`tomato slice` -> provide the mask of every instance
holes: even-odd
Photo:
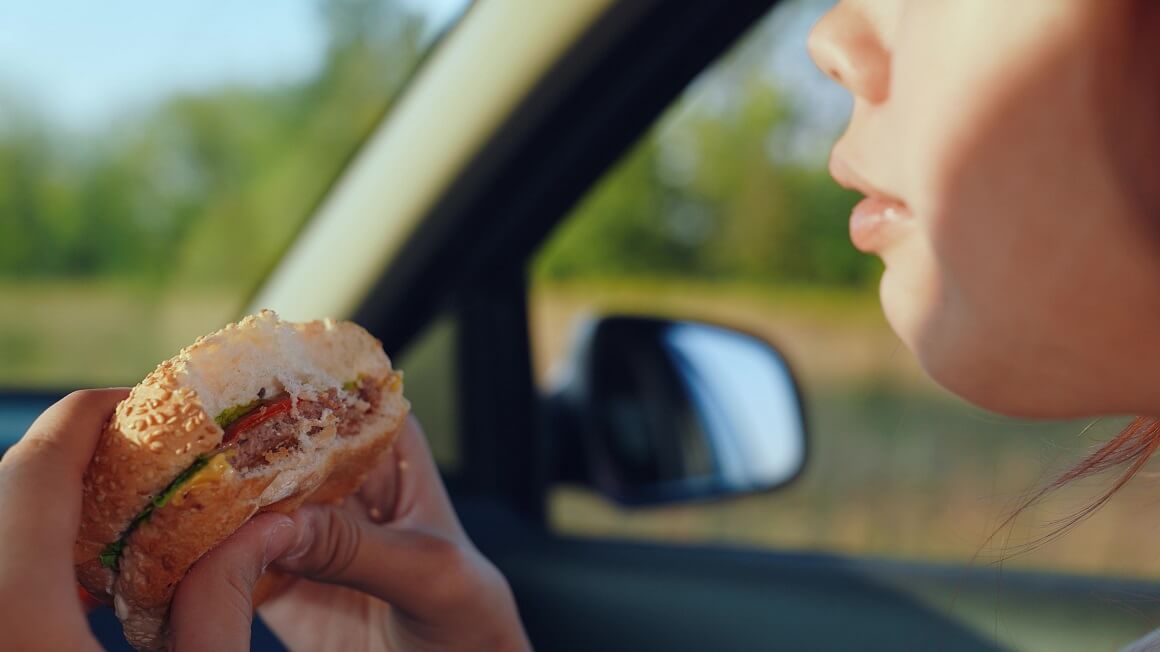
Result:
[[[238,419],[227,427],[222,440],[223,444],[230,443],[245,431],[251,429],[264,422],[281,414],[289,412],[292,408],[292,398],[287,395],[282,397],[273,399],[262,404]]]
[[[96,598],[91,594],[81,585],[77,583],[76,588],[78,597],[80,600],[83,608],[86,613],[107,603]]]

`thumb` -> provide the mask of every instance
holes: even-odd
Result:
[[[172,604],[170,616],[170,642],[176,650],[249,651],[253,612],[252,595],[254,587],[268,563],[286,552],[297,538],[293,521],[284,515],[268,513],[254,518],[194,564],[177,588]]]

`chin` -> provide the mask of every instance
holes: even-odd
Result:
[[[900,283],[888,273],[884,274],[880,288],[880,297],[886,318],[893,330],[916,358],[926,374],[945,389],[979,408],[1011,417],[1038,419],[1061,419],[1091,416],[1092,412],[1081,395],[1067,396],[1069,392],[1042,374],[1040,367],[1030,368],[1019,363],[1027,358],[1019,352],[1028,350],[1028,342],[1018,343],[971,322],[969,310],[959,308],[947,293]]]
[[[1026,388],[1001,371],[979,363],[977,358],[958,354],[944,343],[932,342],[926,337],[922,343],[914,352],[927,375],[944,388],[972,405],[991,412],[1011,417],[1043,419],[1071,416],[1062,414],[1029,395]]]

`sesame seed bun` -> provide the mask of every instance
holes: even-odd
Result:
[[[164,649],[166,616],[175,588],[191,565],[256,514],[265,511],[291,512],[304,502],[334,502],[353,492],[390,447],[410,408],[402,393],[402,381],[376,339],[356,324],[329,320],[304,323],[282,322],[273,312],[263,311],[201,338],[147,376],[116,409],[102,435],[84,478],[81,524],[74,550],[78,580],[95,597],[114,604],[129,642],[141,650]],[[269,452],[261,464],[234,469],[232,453],[221,453],[225,431],[214,420],[226,410],[272,395],[288,395],[293,406],[287,426],[293,429],[294,446]],[[357,379],[377,396],[362,404],[356,432],[340,432],[339,415],[331,410],[309,419],[297,410],[304,402],[342,391]],[[200,460],[205,465],[129,533],[114,569],[102,564],[101,555],[129,529],[131,524],[181,473]]]

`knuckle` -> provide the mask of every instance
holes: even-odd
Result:
[[[469,551],[455,542],[440,538],[432,538],[425,545],[426,549],[425,554],[429,557],[431,566],[437,570],[425,588],[427,603],[440,608],[454,608],[472,599],[478,594],[480,586],[485,583],[479,560]]]
[[[26,435],[9,449],[0,463],[0,470],[24,466],[42,459],[55,459],[62,451],[63,443],[59,438],[53,437],[31,436]]]

